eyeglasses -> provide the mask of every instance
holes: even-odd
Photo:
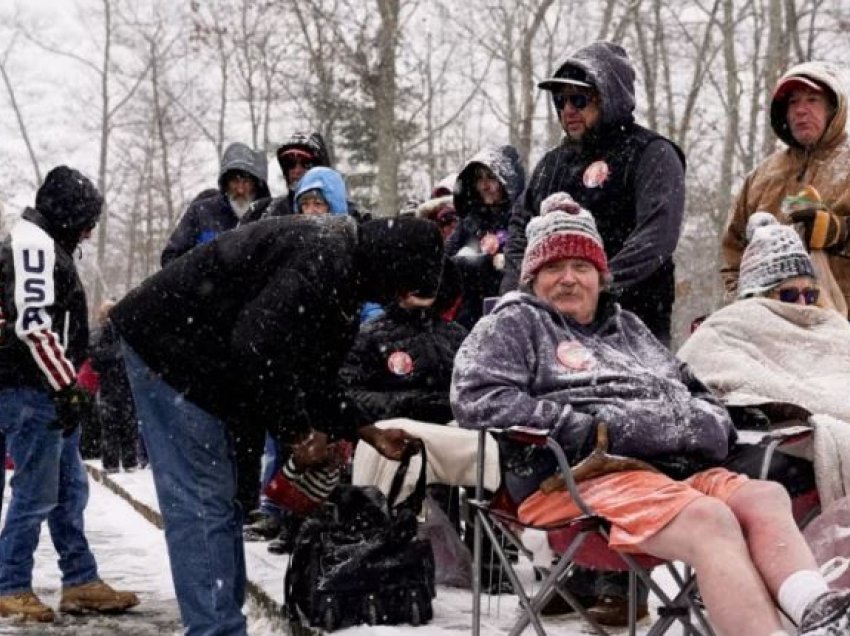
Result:
[[[553,93],[553,101],[556,108],[559,111],[563,110],[568,102],[577,110],[584,110],[594,98],[593,96],[585,93]]]
[[[802,295],[805,305],[811,305],[816,304],[819,298],[820,293],[820,289],[816,288],[809,288],[801,289],[791,287],[787,288],[782,288],[775,290],[780,301],[787,303],[797,303]]]
[[[248,173],[240,171],[231,171],[226,177],[228,182],[238,182],[253,181],[254,177]]]

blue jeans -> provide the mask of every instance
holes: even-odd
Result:
[[[4,527],[0,536],[0,595],[9,595],[32,590],[33,554],[38,544],[42,522],[47,520],[53,543],[58,553],[63,588],[98,580],[97,567],[84,533],[83,515],[88,499],[88,481],[78,448],[80,434],[79,429],[70,437],[63,439],[59,430],[52,428],[57,417],[52,401],[46,392],[33,388],[15,388],[0,391],[0,431],[6,436],[6,443],[15,465],[14,473],[10,483],[12,494]]]
[[[241,511],[236,501],[236,465],[232,439],[224,423],[188,400],[150,370],[142,359],[124,342],[124,356],[153,476],[165,528],[165,536],[177,599],[187,636],[223,636],[246,635],[246,620],[241,610],[244,601],[246,580]]]

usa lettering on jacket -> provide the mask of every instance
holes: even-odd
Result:
[[[53,318],[49,309],[55,309],[56,295],[54,274],[56,261],[55,244],[45,231],[33,223],[22,220],[11,230],[14,265],[14,301],[16,310],[15,331],[18,338],[27,344],[34,359],[52,387],[57,390],[72,383],[75,376],[74,367],[66,357],[62,338],[54,331]]]

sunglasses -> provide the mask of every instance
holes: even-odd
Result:
[[[776,291],[779,300],[786,303],[796,303],[802,295],[805,305],[811,305],[816,304],[819,298],[820,293],[820,289],[814,288],[796,289],[798,288],[781,288]]]
[[[291,156],[281,158],[281,164],[284,170],[289,170],[297,166],[301,166],[308,170],[314,168],[316,163],[312,160],[296,156]]]
[[[553,93],[553,101],[556,108],[559,111],[563,110],[568,102],[577,110],[584,110],[593,100],[593,96],[585,93]]]

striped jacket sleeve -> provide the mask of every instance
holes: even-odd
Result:
[[[33,223],[22,220],[12,230],[11,243],[15,274],[13,295],[15,308],[15,334],[29,349],[38,367],[43,373],[50,386],[57,391],[74,383],[76,377],[74,366],[66,356],[63,337],[55,331],[54,322],[56,311],[56,291],[55,269],[56,261],[55,244],[46,232]]]

